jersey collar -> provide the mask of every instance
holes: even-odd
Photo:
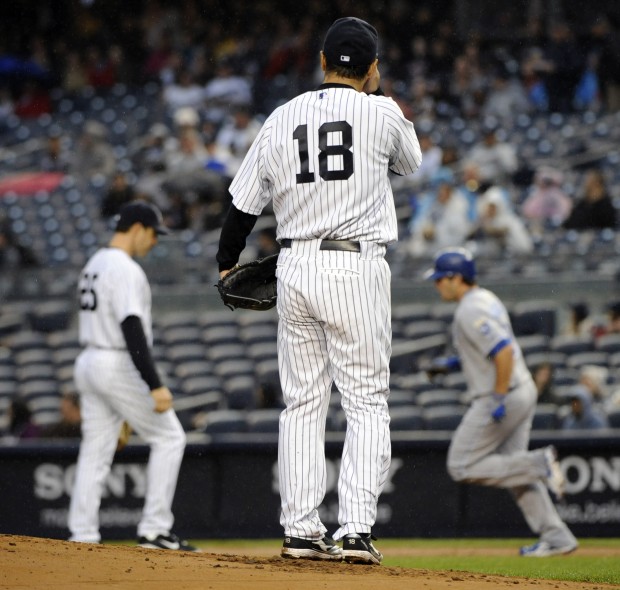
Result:
[[[356,89],[352,86],[347,84],[335,83],[325,83],[320,85],[317,89],[318,90],[323,90],[329,88],[340,88],[351,89],[355,90]]]

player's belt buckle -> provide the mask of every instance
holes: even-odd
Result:
[[[325,239],[321,241],[319,249],[325,251],[344,251],[361,253],[360,243],[356,241],[342,240],[331,240]],[[281,248],[291,248],[293,240],[286,238],[281,241]]]
[[[356,241],[342,240],[322,240],[320,247],[320,250],[338,251],[357,252],[358,254],[361,250],[360,243]]]

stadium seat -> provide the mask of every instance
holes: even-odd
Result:
[[[567,355],[571,355],[576,353],[587,352],[594,350],[594,340],[589,336],[558,335],[552,338],[550,342],[550,351],[563,353]]]
[[[403,337],[407,339],[413,339],[436,335],[445,335],[447,327],[446,323],[440,320],[418,320],[408,322],[403,326],[402,331]]]
[[[553,430],[558,428],[558,406],[555,404],[541,404],[543,403],[537,405],[533,419],[532,426],[532,430]]]
[[[419,406],[424,409],[439,406],[461,406],[462,404],[463,392],[460,390],[439,388],[437,389],[428,391],[418,394],[416,399]]]
[[[414,406],[416,403],[416,393],[412,390],[403,390],[391,388],[390,395],[388,401],[388,405],[392,408],[404,406]]]
[[[390,429],[393,431],[405,431],[412,432],[424,430],[426,425],[421,408],[410,406],[399,406],[401,407],[390,408]]]
[[[610,353],[620,353],[620,333],[611,333],[609,334],[605,334],[598,337],[595,342],[594,348],[598,351]]]
[[[609,355],[607,352],[593,351],[581,352],[567,355],[566,364],[568,368],[580,369],[583,365],[592,365],[607,366],[609,361]]]
[[[73,316],[74,306],[73,301],[45,301],[34,306],[28,315],[31,328],[38,332],[55,332],[67,329]]]
[[[530,335],[517,336],[517,341],[524,357],[530,354],[549,352],[550,337],[545,334],[530,334]]]
[[[247,375],[238,375],[227,378],[223,380],[223,386],[227,406],[231,409],[255,409],[257,402],[258,389],[256,381],[254,377],[246,374]]]
[[[258,343],[271,342],[275,343],[277,336],[277,326],[271,323],[263,323],[261,324],[253,324],[241,326],[239,330],[239,334],[243,342],[249,345]]]
[[[248,428],[248,432],[257,433],[279,433],[279,420],[281,412],[281,409],[256,409],[247,413],[246,419]]]
[[[422,321],[431,319],[430,305],[425,303],[412,303],[410,304],[401,304],[393,306],[392,315],[392,320],[395,322],[401,322],[408,323],[416,321]]]
[[[513,330],[516,336],[522,336],[536,334],[541,334],[550,338],[555,335],[557,318],[558,305],[555,301],[537,300],[530,300],[528,301],[520,301],[510,308],[510,313]]]
[[[620,429],[620,408],[608,411],[607,415],[610,427],[613,428]]]
[[[241,343],[229,343],[227,344],[219,344],[210,346],[206,348],[208,359],[215,364],[221,361],[237,359],[247,359],[246,347]]]
[[[445,405],[441,406],[435,406],[426,408],[421,411],[427,428],[431,430],[441,430],[452,431],[456,429],[467,409],[463,406],[453,405]]]
[[[468,384],[464,373],[460,372],[450,373],[444,376],[441,382],[442,387],[446,389],[454,389],[459,390],[463,392],[467,390]]]
[[[244,411],[225,409],[223,410],[215,410],[208,413],[205,424],[202,431],[210,435],[247,432],[247,424]]]
[[[241,343],[241,340],[238,328],[236,324],[226,324],[224,325],[216,325],[203,328],[202,332],[202,336],[205,343],[210,346],[224,344],[232,344]]]
[[[164,347],[166,351],[162,358],[168,358],[171,362],[176,363],[191,361],[207,361],[207,347],[201,342],[190,344],[175,344]]]
[[[180,380],[180,390],[186,395],[200,395],[208,393],[221,393],[223,390],[223,385],[221,379],[215,375],[210,375],[197,375],[184,378]]]

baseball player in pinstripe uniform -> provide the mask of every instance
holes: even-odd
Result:
[[[283,557],[356,561],[379,564],[383,555],[372,545],[371,530],[376,518],[377,501],[386,480],[391,457],[388,408],[391,331],[390,271],[384,258],[387,244],[397,240],[397,222],[388,171],[404,175],[414,172],[421,162],[421,151],[414,128],[393,100],[382,95],[379,84],[376,29],[364,21],[351,17],[336,20],[326,34],[320,60],[325,80],[318,89],[302,94],[275,110],[267,119],[231,185],[232,206],[223,225],[217,257],[221,277],[235,265],[259,213],[272,200],[281,250],[278,263],[278,339],[279,369],[285,404],[280,420],[279,449],[279,473],[281,500],[281,521],[285,536],[282,553]],[[325,421],[333,382],[341,392],[347,425],[339,483],[339,529],[330,538],[317,510],[325,495],[326,471],[324,451]],[[342,550],[335,542],[343,539]]]
[[[98,515],[105,477],[109,473],[122,423],[126,421],[150,446],[145,503],[142,517],[138,525],[138,543],[141,547],[195,551],[193,547],[171,533],[173,518],[171,507],[186,441],[185,433],[172,407],[171,391],[162,384],[151,355],[152,339],[151,292],[145,273],[132,256],[143,257],[157,244],[158,234],[169,233],[163,224],[161,213],[155,206],[143,201],[132,201],[121,209],[114,234],[108,246],[100,249],[91,257],[80,274],[78,287],[79,305],[79,337],[84,349],[76,358],[74,377],[81,399],[82,437],[69,513],[70,541],[100,543],[99,519]]]
[[[457,303],[452,328],[453,343],[459,356],[443,358],[442,365],[455,369],[462,368],[468,384],[467,393],[472,403],[453,436],[448,453],[447,466],[451,477],[456,481],[509,489],[531,530],[541,537],[531,546],[521,547],[522,556],[539,557],[569,553],[577,548],[578,542],[560,517],[549,495],[548,489],[559,499],[563,494],[564,480],[553,446],[528,452],[529,435],[537,401],[537,391],[512,330],[508,313],[502,302],[492,292],[477,285],[475,263],[470,252],[462,248],[442,250],[437,254],[433,268],[426,272],[427,278],[435,281],[436,288],[443,300]]]

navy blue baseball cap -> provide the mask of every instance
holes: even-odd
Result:
[[[134,223],[139,223],[146,227],[152,227],[158,235],[165,235],[170,233],[170,230],[164,225],[162,213],[155,205],[143,200],[135,200],[127,203],[122,206],[116,219],[116,231],[127,231]]]
[[[337,20],[333,23],[327,32],[324,40],[323,51],[328,63],[345,67],[368,66],[378,57],[378,34],[375,28],[365,21],[355,17],[345,17]]]
[[[446,277],[451,277],[458,274],[467,280],[472,281],[476,278],[476,266],[471,252],[464,248],[446,248],[437,253],[433,267],[424,273],[425,280],[437,280]]]

